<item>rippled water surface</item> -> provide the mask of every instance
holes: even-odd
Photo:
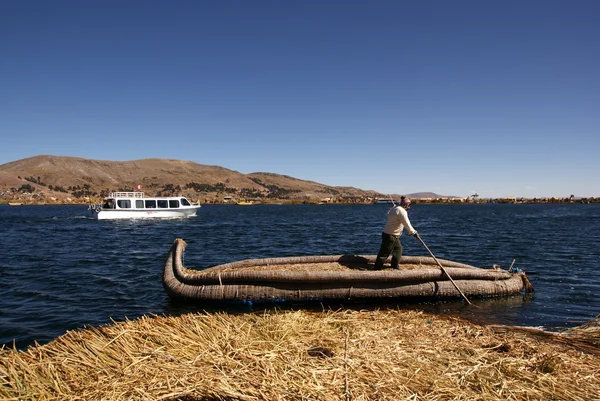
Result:
[[[181,236],[189,244],[184,258],[187,267],[200,268],[241,259],[316,254],[376,254],[379,246],[380,234],[388,207],[384,205],[204,205],[196,218],[146,221],[98,221],[87,218],[86,206],[0,206],[0,343],[26,347],[34,342],[45,343],[69,330],[88,326],[96,326],[149,314],[176,314],[203,309],[202,305],[189,306],[170,302],[162,287],[161,274],[167,252],[174,239]],[[416,205],[409,211],[413,224],[436,257],[482,266],[490,266],[495,263],[507,268],[515,258],[515,265],[526,271],[536,290],[534,295],[490,300],[475,300],[475,307],[465,306],[461,301],[432,304],[396,304],[396,307],[421,308],[505,324],[539,326],[554,329],[578,325],[600,314],[600,204],[526,205],[483,204],[479,205]],[[427,255],[427,251],[414,238],[403,236],[404,253],[408,255]]]

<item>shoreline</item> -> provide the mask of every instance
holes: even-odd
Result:
[[[471,202],[440,200],[434,201],[415,198],[411,201],[415,205],[442,204],[447,205],[502,204],[520,204],[524,205],[529,204],[591,204],[600,203],[600,198],[586,198],[578,200],[560,200],[556,199],[552,200],[546,199],[533,200],[510,201],[496,199],[484,200],[480,200],[476,202]],[[251,204],[244,204],[244,206],[277,205],[301,205],[305,204],[324,205],[387,205],[391,206],[393,203],[357,202],[324,202],[299,200],[280,200],[274,201],[256,200]],[[43,206],[66,205],[80,205],[88,206],[90,203],[86,201],[59,202],[53,201],[30,202],[30,201],[18,199],[0,199],[0,205],[19,206]],[[234,202],[213,202],[199,203],[202,205],[224,205],[241,206]],[[96,200],[91,203],[97,203],[100,202]]]

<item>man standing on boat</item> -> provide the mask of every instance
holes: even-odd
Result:
[[[419,236],[411,224],[407,212],[411,204],[411,200],[402,195],[400,205],[396,205],[388,211],[386,223],[382,235],[382,241],[379,252],[376,259],[374,269],[379,270],[383,269],[384,263],[391,253],[392,256],[391,265],[392,269],[398,269],[400,260],[402,253],[402,246],[399,239],[405,227],[409,235],[414,235],[418,240]]]

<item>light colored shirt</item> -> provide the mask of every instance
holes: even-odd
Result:
[[[402,234],[404,227],[410,235],[414,235],[417,231],[413,228],[408,217],[408,213],[403,207],[399,206],[395,206],[388,211],[387,216],[386,224],[383,231],[384,233],[398,237]]]

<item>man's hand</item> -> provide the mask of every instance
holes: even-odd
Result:
[[[420,239],[420,237],[417,231],[416,233],[415,231],[414,236],[416,239]]]

